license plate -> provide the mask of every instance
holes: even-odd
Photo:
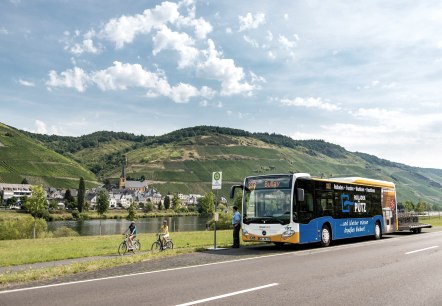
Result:
[[[270,238],[266,237],[259,237],[259,239],[258,237],[259,241],[270,241]]]

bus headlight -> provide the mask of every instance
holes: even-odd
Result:
[[[246,229],[242,229],[242,234],[244,235],[248,235],[249,234],[247,230]]]
[[[286,229],[282,234],[282,238],[288,238],[294,235],[295,233],[295,231],[290,228]]]

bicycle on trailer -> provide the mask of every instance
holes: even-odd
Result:
[[[165,242],[163,244],[163,235],[161,234],[157,234],[157,240],[152,244],[151,249],[153,251],[162,251],[166,249],[173,249],[174,246],[172,241],[170,237],[166,238]]]
[[[118,248],[118,251],[119,255],[123,255],[128,252],[130,251],[134,253],[137,251],[139,251],[141,248],[141,244],[139,240],[139,239],[136,238],[132,240],[132,247],[129,246],[129,235],[127,234],[122,234],[126,236],[125,237],[123,241],[120,244]]]

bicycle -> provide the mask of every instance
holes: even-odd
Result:
[[[119,255],[123,255],[128,252],[131,251],[134,253],[136,252],[134,251],[139,251],[141,248],[141,244],[139,240],[139,239],[136,238],[132,240],[132,246],[130,249],[128,239],[129,239],[129,235],[127,234],[122,234],[126,236],[125,237],[123,241],[124,242],[121,242],[118,248],[118,251]]]
[[[163,246],[163,243],[162,234],[157,234],[157,240],[152,244],[151,249],[153,251],[162,251],[166,249],[173,249],[174,246],[172,241],[170,238],[166,238],[166,241]]]

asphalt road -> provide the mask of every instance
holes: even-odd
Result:
[[[394,235],[379,241],[363,240],[356,243],[349,241],[326,248],[297,246],[278,249],[271,246],[224,250],[203,254],[193,254],[172,260],[168,269],[144,269],[143,265],[138,265],[138,272],[129,269],[116,273],[97,275],[93,278],[64,279],[71,282],[54,282],[50,284],[41,284],[37,287],[24,287],[0,292],[0,305],[154,305],[192,305],[196,304],[219,305],[399,305],[442,305],[442,232],[431,232],[417,235]]]

